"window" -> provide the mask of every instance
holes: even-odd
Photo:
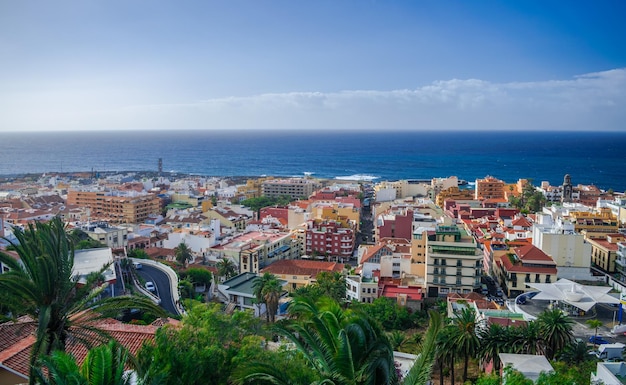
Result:
[[[439,268],[434,268],[434,274],[437,274],[435,275],[439,274]]]
[[[540,274],[536,274],[535,281],[535,283],[540,283]]]
[[[456,279],[456,283],[457,285],[461,285],[462,284],[462,280],[461,277],[457,277]]]
[[[462,260],[458,259],[456,265],[458,267],[462,267]]]
[[[434,265],[439,265],[439,259],[434,259]]]

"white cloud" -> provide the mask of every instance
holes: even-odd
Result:
[[[377,129],[538,129],[574,130],[587,129],[623,130],[626,119],[626,68],[586,74],[570,79],[532,82],[495,83],[477,79],[437,81],[419,88],[383,91],[377,90],[350,90],[338,92],[304,92],[272,93],[243,97],[219,98],[180,104],[141,105],[119,108],[103,104],[98,108],[88,108],[82,100],[74,100],[66,94],[62,104],[44,104],[45,99],[38,99],[38,103],[0,110],[0,129],[150,129],[205,128],[209,129],[264,128]]]

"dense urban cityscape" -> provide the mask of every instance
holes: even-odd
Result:
[[[315,343],[289,333],[299,330],[287,322],[307,306],[331,306],[313,301],[327,295],[342,306],[332,311],[367,313],[393,349],[394,381],[413,379],[411,369],[430,351],[433,369],[425,372],[433,381],[491,383],[508,364],[531,381],[552,372],[560,378],[573,378],[571,350],[582,349],[585,372],[578,378],[610,384],[619,373],[626,329],[622,325],[622,293],[626,293],[626,197],[622,193],[571,183],[575,176],[565,175],[562,185],[552,186],[545,181],[537,186],[524,179],[509,183],[490,175],[469,183],[454,176],[429,180],[367,181],[322,180],[307,176],[300,178],[218,178],[165,173],[161,171],[138,173],[59,173],[3,178],[0,187],[0,244],[5,256],[0,265],[0,289],[9,292],[11,275],[29,249],[19,248],[30,237],[59,222],[75,245],[71,278],[76,285],[91,283],[95,273],[99,299],[133,298],[136,303],[116,317],[97,320],[97,326],[137,357],[153,356],[155,366],[140,375],[163,377],[163,383],[261,383],[260,369],[253,366],[236,369],[222,362],[216,367],[204,363],[199,355],[197,365],[209,365],[194,381],[166,365],[164,344],[184,343],[181,330],[196,330],[202,317],[226,317],[232,324],[236,314],[245,313],[247,326],[257,322],[280,325],[277,332],[255,335],[277,363],[289,348],[312,349]],[[19,384],[36,374],[29,353],[38,339],[29,336],[37,323],[25,305],[18,306],[5,294],[3,313],[16,317],[0,325],[0,383]],[[68,351],[80,362],[90,353],[78,340],[67,336]],[[448,341],[440,336],[454,332],[461,321],[471,325],[470,337],[461,334]],[[447,358],[441,347],[445,343],[468,345]],[[543,334],[546,323],[557,318],[558,337]],[[309,380],[330,374],[314,370],[301,374]],[[439,310],[446,320],[444,326],[432,324]],[[150,303],[160,305],[158,319],[150,315]],[[223,376],[210,381],[205,376],[219,368]],[[535,324],[535,342],[525,333]],[[437,334],[428,348],[429,335],[439,327]],[[137,297],[150,300],[143,310]],[[506,342],[505,329],[513,342]],[[238,330],[252,336],[253,330]],[[55,367],[47,360],[48,371]]]

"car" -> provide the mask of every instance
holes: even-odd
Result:
[[[502,297],[504,294],[501,288],[498,288],[496,291],[496,293],[498,297]]]
[[[145,288],[150,291],[153,292],[155,292],[156,289],[154,283],[150,281],[149,281],[145,283]]]
[[[610,342],[600,336],[590,336],[589,338],[589,342],[598,345],[609,344]]]
[[[526,304],[527,298],[526,296],[522,295],[523,296],[519,296],[516,301],[517,304],[522,305]]]
[[[143,268],[142,264],[139,262],[133,262],[133,267],[137,270],[139,270]]]

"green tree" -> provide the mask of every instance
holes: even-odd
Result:
[[[440,332],[437,337],[436,344],[436,350],[435,355],[437,364],[439,368],[440,381],[440,385],[444,384],[445,367],[448,366],[452,385],[455,385],[455,365],[457,358],[457,349],[455,345],[455,331],[452,327],[446,326]]]
[[[540,325],[537,321],[532,321],[523,326],[510,329],[511,333],[511,339],[515,353],[524,354],[541,355],[546,353],[546,345],[544,340],[541,335]]]
[[[391,347],[383,332],[363,314],[359,314],[350,310],[344,310],[334,301],[327,297],[323,297],[316,302],[308,298],[295,298],[289,307],[290,313],[295,319],[285,323],[276,324],[276,330],[292,342],[318,374],[320,379],[317,383],[330,385],[397,384],[396,372]],[[241,384],[295,384],[289,373],[281,373],[266,365],[256,362],[238,376],[237,382]]]
[[[127,296],[101,299],[100,295],[104,287],[98,284],[99,277],[109,266],[104,266],[97,274],[89,275],[84,285],[77,285],[78,277],[73,274],[74,258],[74,247],[61,219],[57,217],[47,223],[37,222],[28,226],[25,231],[17,228],[13,231],[18,242],[9,241],[19,255],[21,263],[4,253],[0,253],[0,261],[11,269],[0,276],[0,290],[3,294],[4,304],[16,315],[28,314],[36,323],[35,342],[32,347],[30,363],[31,373],[31,385],[34,378],[35,363],[41,355],[49,355],[55,350],[65,351],[66,343],[70,335],[80,342],[88,343],[94,334],[102,339],[108,338],[105,332],[98,330],[94,325],[100,318],[118,315],[122,309],[137,308],[161,316],[165,316],[164,312],[146,297],[133,297]]]
[[[585,362],[590,360],[594,360],[594,356],[589,354],[589,349],[587,345],[584,341],[574,341],[565,347],[560,354],[559,359],[571,365],[579,365]]]
[[[188,262],[192,260],[193,256],[192,251],[186,243],[182,242],[175,248],[175,257],[178,263],[179,263],[185,267],[186,267]]]
[[[416,312],[410,313],[406,307],[399,306],[396,301],[386,297],[379,297],[370,304],[365,304],[357,302],[351,304],[350,306],[365,312],[370,318],[378,320],[386,331],[397,330],[405,330],[418,327],[421,321],[425,316],[425,312]]]
[[[277,280],[276,278],[272,273],[265,272],[261,277],[257,277],[254,281],[252,286],[256,304],[259,306],[259,317],[261,313],[261,305],[264,304],[266,305],[266,321],[270,322],[269,308],[266,301],[265,294],[265,286],[271,281]]]
[[[128,252],[128,257],[132,258],[145,259],[149,259],[147,252],[143,249],[136,248]]]
[[[190,268],[185,271],[181,273],[181,278],[186,278],[190,280],[193,284],[200,285],[205,285],[207,286],[211,284],[212,280],[212,276],[211,272],[205,269],[201,268]]]
[[[192,302],[188,308],[188,312],[178,327],[165,326],[158,330],[153,343],[144,345],[137,354],[139,377],[150,383],[158,383],[162,385],[226,385],[237,364],[250,359],[251,351],[255,345],[260,350],[262,344],[258,335],[262,330],[259,320],[247,312],[236,311],[231,315],[223,314],[220,304]],[[267,356],[272,353],[266,350]]]
[[[131,385],[131,374],[125,371],[126,366],[134,367],[134,360],[126,349],[113,339],[107,344],[90,349],[80,368],[72,355],[57,350],[50,356],[43,356],[38,363],[35,373],[35,383],[43,385],[67,385],[71,384],[80,385]]]
[[[316,281],[315,285],[319,286],[322,295],[328,296],[332,298],[339,303],[344,303],[346,296],[346,282],[345,277],[342,273],[338,272],[328,272],[324,271],[317,274],[316,277]]]
[[[78,229],[73,229],[70,234],[70,238],[74,245],[76,250],[96,248],[102,248],[107,246],[96,240],[90,237],[87,233],[82,230]]]
[[[278,309],[279,303],[280,298],[283,292],[282,285],[278,279],[274,277],[265,283],[262,290],[262,295],[267,307],[267,311],[269,318],[269,322],[275,322],[275,317]]]
[[[541,312],[536,321],[539,325],[540,332],[546,344],[546,357],[550,360],[556,356],[564,347],[570,343],[573,338],[572,328],[573,321],[558,308],[554,308]]]
[[[511,336],[509,332],[510,328],[494,323],[486,327],[479,330],[480,346],[480,358],[483,363],[493,362],[495,372],[499,372],[501,365],[499,357],[500,353],[510,352],[514,349],[511,343]]]
[[[418,385],[427,384],[430,380],[433,367],[437,357],[437,338],[443,326],[443,316],[439,313],[435,311],[429,311],[429,326],[421,345],[419,355],[406,377],[403,381],[403,385]]]
[[[463,375],[463,382],[467,381],[467,375],[469,363],[469,358],[475,356],[480,347],[480,342],[477,333],[477,324],[475,312],[469,308],[465,308],[458,312],[457,312],[452,320],[452,323],[449,327],[453,330],[452,334],[455,348],[461,353],[464,360]]]
[[[225,281],[237,274],[237,267],[231,259],[227,258],[222,258],[217,264],[218,276],[224,277]]]
[[[602,321],[601,321],[597,319],[590,319],[586,321],[586,323],[590,328],[594,329],[594,347],[595,349],[596,345],[595,341],[597,337],[598,332],[598,328],[602,326],[603,325]]]

